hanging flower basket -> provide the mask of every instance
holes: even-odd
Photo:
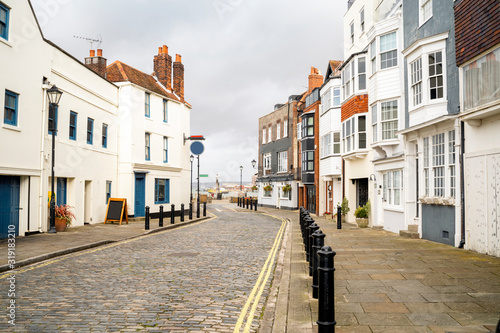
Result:
[[[271,192],[273,188],[271,185],[268,185],[263,188],[265,190],[263,191]]]
[[[285,185],[282,189],[284,193],[287,193],[291,191],[292,189],[291,185],[290,184],[286,184],[288,185]]]

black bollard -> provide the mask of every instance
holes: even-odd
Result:
[[[313,249],[313,236],[312,236],[315,231],[319,229],[319,226],[315,223],[314,223],[309,226],[309,244],[308,242],[309,250],[309,276],[313,276],[313,260],[314,256]]]
[[[159,227],[163,227],[163,214],[164,210],[163,205],[160,205],[159,210],[160,208],[159,219]]]
[[[341,206],[338,206],[337,209],[337,229],[342,229],[341,212],[342,212],[341,210]]]
[[[245,198],[246,204],[246,209],[249,209],[249,204],[248,200],[249,202],[248,197],[246,200]]]
[[[174,224],[175,222],[175,205],[173,204],[171,204],[171,224]]]
[[[200,203],[198,200],[197,205],[197,215],[196,213],[197,218],[200,218]]]
[[[237,198],[237,204],[239,208],[240,205],[240,197]]]
[[[336,254],[329,246],[325,246],[320,250],[318,252],[319,259],[318,278],[318,289],[319,293],[318,298],[318,333],[334,333],[336,323],[335,318],[334,295],[334,257]]]
[[[257,209],[258,199],[255,199],[255,211],[257,211]]]
[[[308,231],[309,233],[308,226],[315,222],[314,221],[310,216],[306,216],[305,221],[302,238],[303,236],[304,249],[306,253],[306,258],[308,261]]]
[[[312,290],[312,294],[314,299],[318,299],[318,276],[319,258],[317,253],[324,245],[324,239],[326,235],[319,229],[312,234],[313,240],[312,253],[313,251],[313,275]]]
[[[207,203],[205,201],[203,204],[203,216],[206,217],[206,207]]]
[[[250,210],[253,210],[253,198],[250,198]]]
[[[150,228],[150,208],[151,207],[147,206],[145,208],[145,230],[149,230]]]
[[[181,212],[180,221],[183,222],[184,222],[184,205],[182,202],[181,207]]]
[[[192,220],[193,218],[193,205],[191,201],[189,204],[189,219]]]

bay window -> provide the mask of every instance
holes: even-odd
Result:
[[[411,78],[411,87],[412,101],[414,107],[422,103],[422,60],[423,59],[419,58],[410,64]]]
[[[366,62],[365,57],[359,57],[357,61],[358,61],[358,73],[357,71],[358,77],[358,89],[361,90],[365,90],[366,88]]]
[[[396,137],[396,132],[398,128],[398,110],[397,101],[390,101],[381,103],[381,116],[382,140],[395,139]]]
[[[355,115],[346,121],[342,124],[343,138],[344,153],[348,153],[351,151],[361,149],[366,149],[367,145],[366,128],[366,115]]]
[[[396,32],[393,32],[380,36],[380,68],[383,69],[392,67],[397,66],[397,47]]]
[[[429,92],[431,100],[441,98],[443,98],[443,73],[442,52],[440,51],[438,52],[428,54],[429,74]]]

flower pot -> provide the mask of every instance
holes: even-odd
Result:
[[[332,218],[332,214],[324,214],[326,220],[331,220]]]
[[[356,222],[359,228],[367,228],[369,224],[368,219],[369,218],[356,218]]]
[[[55,218],[55,228],[57,232],[61,232],[65,231],[66,227],[67,227],[66,220],[66,219],[59,218]]]

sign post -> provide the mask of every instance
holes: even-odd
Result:
[[[198,168],[197,177],[197,218],[201,217],[200,216],[200,196],[199,192],[200,186],[200,175],[199,171],[200,163],[199,159],[204,150],[204,146],[202,142],[198,141],[193,141],[195,142],[192,142],[190,147],[191,151],[194,155],[197,155],[197,170]]]

